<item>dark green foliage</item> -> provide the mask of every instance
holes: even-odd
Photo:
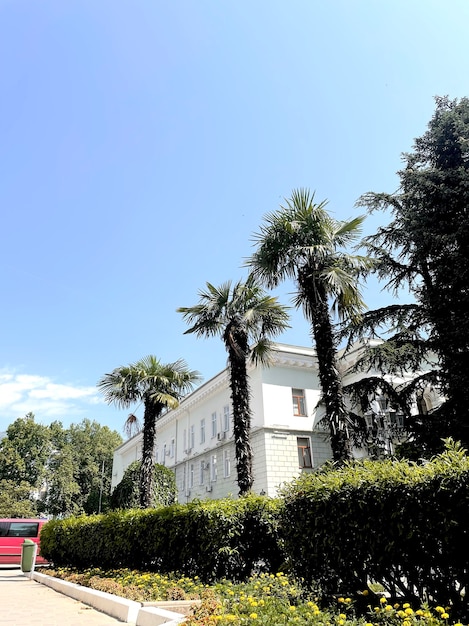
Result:
[[[138,508],[140,504],[139,481],[141,464],[138,460],[128,466],[121,481],[116,487],[112,493],[111,498],[111,509],[123,509]],[[153,469],[152,492],[151,507],[164,506],[168,506],[172,504],[176,501],[177,489],[174,472],[168,468],[160,464],[155,464]]]
[[[439,385],[447,399],[433,416],[435,426],[416,423],[412,439],[426,452],[441,449],[441,436],[451,436],[469,446],[469,426],[467,400],[469,383],[469,98],[451,101],[446,97],[436,99],[436,110],[423,136],[415,140],[412,153],[403,155],[405,167],[399,172],[400,187],[395,194],[367,193],[357,203],[371,210],[391,210],[392,221],[365,240],[368,252],[378,259],[374,269],[390,291],[397,293],[403,288],[408,289],[415,299],[416,305],[395,305],[367,314],[357,334],[392,327],[388,348],[388,361],[378,363],[384,373],[401,361],[401,367],[415,364],[432,351],[439,358]]]
[[[368,580],[381,583],[393,596],[401,594],[409,600],[429,601],[455,607],[458,615],[466,615],[468,598],[460,596],[459,589],[469,587],[469,457],[453,443],[447,451],[421,466],[405,461],[367,461],[310,475],[304,475],[284,490],[285,505],[281,521],[287,555],[293,571],[310,583],[318,583],[326,594],[344,593],[351,594],[367,588]]]
[[[278,537],[278,501],[258,496],[249,496],[238,500],[196,501],[186,505],[174,505],[164,508],[113,512],[103,516],[75,517],[48,523],[41,535],[41,553],[57,566],[73,566],[81,568],[96,566],[105,568],[128,567],[137,569],[158,571],[164,573],[175,571],[188,576],[199,576],[204,582],[224,577],[239,580],[248,577],[254,570],[277,571],[283,561],[283,556]]]

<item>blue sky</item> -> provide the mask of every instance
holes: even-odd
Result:
[[[366,191],[395,191],[402,153],[411,149],[413,139],[423,133],[433,112],[435,95],[468,96],[469,4],[466,0],[302,0],[164,0],[66,0],[0,0],[0,203],[2,218],[0,254],[2,305],[0,365],[0,430],[30,410],[44,425],[57,418],[66,426],[87,417],[121,431],[127,413],[104,405],[95,384],[104,373],[152,353],[166,363],[182,357],[207,380],[225,366],[226,357],[221,340],[199,340],[183,333],[186,327],[176,308],[195,304],[207,280],[215,284],[244,277],[243,260],[252,252],[252,238],[266,213],[275,210],[295,187],[309,187],[339,220],[356,216],[355,200]],[[299,312],[280,341],[310,346],[309,330]],[[391,300],[372,284],[365,293],[370,308]],[[292,286],[287,285],[276,293],[288,305]],[[383,216],[367,219],[366,230],[372,232]]]

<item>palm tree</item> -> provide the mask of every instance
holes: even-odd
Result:
[[[326,202],[314,204],[314,195],[307,190],[294,190],[291,199],[286,200],[286,205],[265,217],[265,222],[254,239],[257,249],[247,263],[255,277],[263,284],[271,289],[287,278],[293,279],[297,287],[294,303],[297,308],[302,307],[305,315],[311,324],[313,337],[316,347],[322,396],[330,432],[331,446],[334,460],[341,462],[351,457],[350,437],[348,430],[348,414],[346,410],[341,380],[337,364],[337,356],[330,305],[340,319],[357,319],[364,307],[358,284],[359,274],[371,265],[367,257],[353,256],[339,249],[358,238],[364,217],[358,217],[349,221],[336,221],[325,210]]]
[[[270,338],[279,334],[288,327],[288,315],[286,307],[279,304],[276,298],[270,296],[250,277],[244,282],[238,282],[234,285],[229,281],[216,288],[211,283],[206,283],[206,290],[199,292],[200,300],[198,304],[192,307],[182,307],[178,310],[191,327],[185,332],[207,337],[222,336],[227,351],[230,374],[230,386],[233,414],[233,431],[235,442],[237,477],[240,496],[250,492],[253,483],[252,464],[252,451],[250,441],[251,412],[250,407],[250,393],[247,369],[249,359],[255,363],[268,364],[271,345]]]
[[[185,361],[181,359],[171,363],[163,364],[154,356],[150,355],[130,365],[116,368],[110,373],[103,376],[98,385],[108,403],[114,404],[120,408],[128,408],[139,401],[144,403],[142,459],[140,477],[140,503],[143,508],[149,508],[151,501],[151,496],[153,461],[153,455],[156,436],[156,423],[166,409],[175,409],[179,404],[180,399],[192,389],[194,383],[201,379],[198,372],[189,370]],[[128,423],[135,422],[135,417],[132,413],[128,418]]]

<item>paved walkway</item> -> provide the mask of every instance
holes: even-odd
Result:
[[[121,624],[122,622],[81,603],[31,579],[21,572],[20,568],[9,568],[0,565],[0,622],[2,626],[105,626]]]

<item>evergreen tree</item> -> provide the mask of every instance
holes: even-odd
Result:
[[[415,140],[412,153],[403,154],[404,168],[399,172],[400,186],[395,194],[367,193],[358,202],[370,210],[391,210],[392,221],[364,241],[369,251],[380,260],[375,269],[389,289],[396,291],[406,287],[414,297],[416,302],[404,306],[394,305],[364,315],[362,326],[353,331],[353,336],[385,326],[393,328],[392,338],[379,351],[383,372],[389,365],[389,356],[395,364],[399,358],[402,366],[421,363],[433,352],[438,356],[439,368],[425,375],[416,384],[438,384],[446,397],[446,402],[426,420],[419,420],[414,425],[421,444],[431,453],[442,447],[441,438],[451,436],[469,447],[469,428],[467,399],[469,387],[469,111],[469,99],[450,100],[446,97],[436,98],[436,110],[423,136]]]

